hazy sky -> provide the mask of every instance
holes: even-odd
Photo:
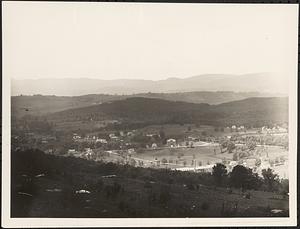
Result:
[[[35,78],[84,77],[104,79],[130,78],[139,79],[162,79],[170,77],[186,77],[209,73],[219,73],[240,74],[256,72],[276,72],[289,74],[294,63],[297,44],[297,5],[252,5],[243,4],[239,5],[203,4],[140,4],[100,3],[26,2],[5,2],[3,6],[3,39],[4,67],[7,74],[16,79]]]

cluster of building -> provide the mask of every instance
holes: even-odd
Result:
[[[243,125],[239,126],[235,125],[230,126],[232,127],[226,127],[224,128],[224,132],[245,132],[246,130],[246,129]]]
[[[73,133],[72,139],[76,142],[84,142],[95,143],[99,142],[105,144],[109,143],[108,142],[108,140],[103,138],[101,138],[95,135],[89,135],[85,137],[83,137],[77,134],[78,133]],[[124,131],[120,131],[119,133],[118,131],[118,135],[115,133],[110,133],[108,136],[109,140],[114,141],[120,141],[122,138],[134,136],[134,131],[130,131],[126,133]]]
[[[84,150],[80,151],[73,149],[68,149],[67,154],[65,155],[70,156],[77,157],[90,160],[96,160],[103,159],[103,157],[108,157],[108,158],[113,155],[124,157],[133,155],[135,153],[135,149],[133,148],[132,148],[125,150],[113,150],[101,151],[89,148],[85,148]]]
[[[74,140],[72,141],[78,142],[82,142],[95,143],[99,142],[105,144],[107,144],[108,143],[106,139],[100,138],[97,136],[87,136],[83,138],[77,134],[75,133],[74,132],[72,139]]]
[[[82,151],[78,151],[74,149],[69,149],[67,153],[67,157],[68,156],[78,157],[90,160],[94,158],[94,156],[96,156],[95,152],[91,149],[90,148],[86,148]]]
[[[283,127],[277,126],[275,126],[271,128],[264,126],[261,129],[261,133],[269,134],[276,133],[287,133],[287,129]]]

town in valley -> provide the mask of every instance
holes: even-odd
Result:
[[[13,173],[16,204],[13,213],[17,215],[41,216],[48,215],[54,216],[58,214],[82,217],[137,217],[160,216],[176,217],[184,215],[192,217],[217,216],[284,216],[288,214],[289,142],[287,115],[287,99],[283,97],[252,97],[241,100],[217,104],[192,103],[144,97],[134,97],[94,103],[88,106],[80,106],[67,109],[62,108],[59,103],[67,97],[35,95],[31,96],[13,96],[13,107],[12,125],[11,146],[13,161],[13,168],[19,168]],[[60,200],[64,195],[73,196],[71,200],[65,198],[63,206],[54,206],[46,204],[45,199]],[[37,209],[25,210],[24,205],[32,207],[27,201],[35,196],[39,199],[38,203],[32,202]],[[51,98],[53,112],[49,112],[41,104]],[[183,192],[188,196],[177,202],[175,196]],[[74,206],[83,210],[75,213]],[[266,198],[270,200],[266,207],[264,202]],[[141,194],[132,196],[137,190]],[[61,212],[67,205],[69,210]],[[81,96],[72,98],[78,100]],[[36,185],[39,190],[36,194]],[[40,208],[48,210],[39,211]]]

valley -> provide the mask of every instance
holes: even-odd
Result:
[[[38,105],[46,98],[33,96],[31,101],[12,105],[16,107],[24,107],[29,104],[40,112],[25,111],[23,115],[12,116],[12,156],[23,158],[18,160],[24,161],[24,165],[15,162],[16,170],[13,181],[16,205],[12,213],[18,216],[41,217],[45,215],[58,216],[103,217],[151,216],[156,217],[175,217],[183,214],[190,217],[225,216],[265,216],[269,215],[276,216],[271,210],[279,209],[281,215],[287,215],[288,191],[285,186],[288,181],[288,135],[287,110],[288,100],[284,97],[256,97],[213,105],[206,103],[191,103],[154,98],[136,97],[111,100],[98,104],[89,105],[85,103],[62,106],[63,102],[58,106],[55,97],[53,104],[48,101],[48,108]],[[244,182],[234,183],[232,176],[237,168],[246,169],[249,177]],[[221,183],[216,182],[214,175],[217,166],[223,166],[226,172]],[[25,164],[36,160],[47,160],[34,168]],[[259,198],[270,198],[268,208],[259,204]],[[275,174],[271,187],[266,178],[268,173]],[[62,198],[67,198],[60,204],[55,204],[48,208],[42,207],[50,203],[57,202]],[[175,200],[180,193],[184,193],[184,202]],[[138,190],[141,194],[134,198],[130,193]],[[37,195],[37,199],[33,202],[29,203],[29,197]],[[30,189],[31,185],[38,188],[34,194]],[[31,211],[25,211],[27,205],[31,205]],[[147,211],[142,211],[142,206],[147,206]],[[26,177],[37,176],[29,181]],[[41,207],[48,212],[40,212]],[[75,177],[81,177],[80,183]],[[117,203],[115,210],[112,203]],[[82,210],[76,212],[74,207]],[[41,159],[33,159],[34,155]],[[280,199],[273,202],[272,198]],[[60,167],[62,162],[66,167]],[[108,198],[100,197],[105,194]]]

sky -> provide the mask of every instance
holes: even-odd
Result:
[[[130,79],[147,79],[158,80],[173,77],[183,78],[203,74],[243,74],[261,72],[273,72],[283,74],[291,74],[294,70],[297,52],[297,24],[298,6],[294,5],[216,4],[178,4],[130,3],[36,2],[3,2],[3,42],[4,68],[6,75],[15,79],[67,78]]]

